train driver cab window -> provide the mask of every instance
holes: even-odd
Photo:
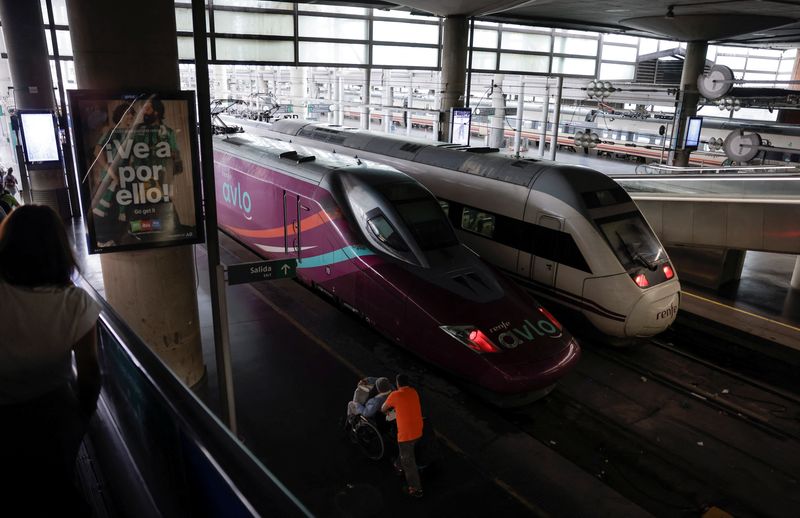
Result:
[[[465,230],[479,234],[489,238],[493,238],[495,231],[495,216],[490,214],[485,213],[473,208],[468,207],[464,207],[461,220],[461,228]]]
[[[402,221],[396,224],[403,224],[420,250],[426,251],[458,245],[458,241],[448,219],[439,202],[425,189],[417,184],[410,182],[399,182],[380,186],[382,192],[392,204]]]
[[[394,228],[383,215],[378,215],[367,220],[367,225],[374,236],[380,241],[395,250],[407,252],[409,248]]]
[[[654,270],[666,255],[655,235],[639,213],[633,212],[597,220],[599,226],[624,268],[629,271],[636,268],[644,267]]]

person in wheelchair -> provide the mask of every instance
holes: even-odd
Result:
[[[385,401],[394,388],[388,378],[384,377],[368,377],[360,380],[354,394],[353,400],[348,403],[348,417],[358,415],[362,415],[367,418],[375,420],[377,416],[384,416],[380,412],[382,406]]]
[[[359,381],[353,396],[353,400],[348,402],[345,429],[352,442],[358,445],[364,454],[372,460],[378,460],[383,457],[385,450],[384,435],[389,434],[389,426],[383,413],[379,412],[384,402],[394,388],[387,378],[368,377]]]

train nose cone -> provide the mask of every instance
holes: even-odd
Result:
[[[680,304],[680,285],[676,282],[670,282],[652,288],[642,295],[630,312],[625,324],[625,335],[630,336],[645,337],[657,334],[665,330],[675,321]]]

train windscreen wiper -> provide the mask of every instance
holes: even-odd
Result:
[[[633,261],[653,271],[657,268],[657,263],[650,261],[642,254],[638,252],[633,251],[631,246],[627,242],[618,231],[614,231],[620,241],[623,245],[626,252]]]

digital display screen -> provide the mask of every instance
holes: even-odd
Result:
[[[469,145],[470,136],[471,114],[471,108],[467,108],[453,107],[451,113],[451,134],[450,142],[463,145]]]
[[[686,138],[684,146],[686,148],[698,148],[700,141],[700,137],[702,125],[702,117],[689,117],[687,123],[686,134]]]
[[[48,112],[40,113],[32,113],[20,112],[20,117],[23,139],[23,145],[27,162],[31,163],[48,162],[60,162],[60,151],[57,139],[57,132],[56,123],[53,114]]]

